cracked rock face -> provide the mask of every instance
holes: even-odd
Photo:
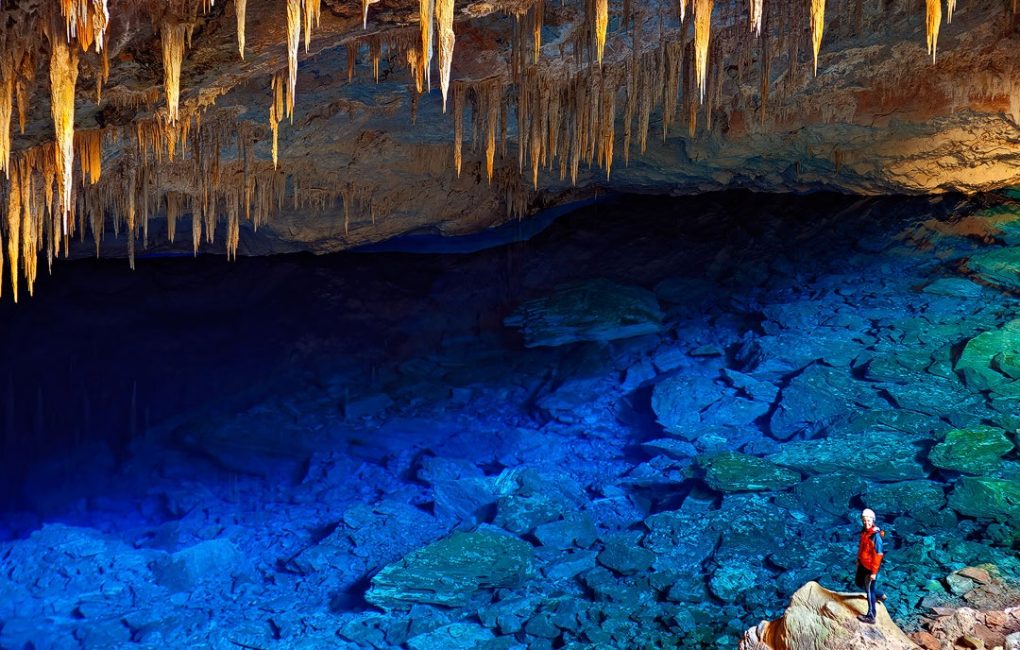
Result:
[[[926,48],[924,7],[905,0],[828,0],[815,75],[809,3],[765,2],[761,38],[749,29],[749,3],[720,0],[686,5],[682,23],[675,2],[611,2],[601,66],[598,59],[598,3],[510,0],[455,3],[449,90],[442,97],[440,60],[451,44],[440,23],[431,19],[431,63],[423,53],[422,7],[405,0],[354,2],[291,0],[305,14],[289,27],[286,2],[254,0],[245,3],[243,60],[239,50],[238,1],[62,2],[86,7],[78,42],[108,3],[103,45],[80,53],[74,110],[75,154],[71,199],[45,197],[54,182],[51,49],[66,31],[60,12],[39,2],[14,2],[1,35],[10,64],[0,65],[0,81],[13,78],[10,180],[3,183],[8,214],[1,227],[7,240],[5,265],[27,275],[10,256],[11,231],[35,232],[37,248],[62,253],[48,242],[51,214],[68,213],[67,234],[103,231],[105,254],[122,255],[168,247],[256,254],[300,250],[328,252],[421,230],[461,235],[603,190],[678,194],[737,188],[774,192],[832,190],[865,194],[975,192],[1020,184],[1020,18],[1006,1],[967,1],[941,20],[934,63]],[[174,53],[165,46],[170,33],[186,35],[180,67],[180,116],[169,118]],[[703,103],[696,68],[697,12],[711,11]],[[298,46],[296,79],[288,71],[288,36]],[[83,180],[89,158],[101,162],[102,174]],[[25,129],[20,133],[18,103],[24,104]]]

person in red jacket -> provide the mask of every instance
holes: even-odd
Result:
[[[875,525],[875,512],[870,509],[866,509],[861,512],[862,529],[860,533],[855,582],[857,586],[865,589],[868,601],[868,610],[866,614],[861,615],[857,618],[865,623],[874,624],[876,612],[876,584],[884,553],[883,542],[884,532]],[[885,600],[885,594],[877,595],[877,600]]]

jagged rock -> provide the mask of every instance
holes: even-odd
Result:
[[[605,547],[598,555],[598,563],[622,575],[631,575],[648,569],[653,563],[656,557],[654,553],[638,545],[641,534],[617,534],[608,536],[604,539]]]
[[[483,644],[496,638],[491,631],[477,624],[460,622],[447,625],[436,630],[424,633],[408,639],[406,644],[413,650],[472,650],[478,648],[489,647]]]
[[[699,464],[705,468],[705,481],[712,489],[722,492],[731,492],[777,490],[789,487],[799,482],[801,478],[800,474],[772,463],[767,460],[746,454],[727,452],[699,459]]]
[[[990,250],[973,255],[967,260],[967,268],[989,283],[1011,290],[1020,290],[1020,249],[1009,247]]]
[[[557,346],[580,341],[606,341],[654,333],[660,329],[663,316],[654,294],[647,290],[599,279],[560,287],[551,295],[525,302],[504,320],[505,325],[520,328],[527,347]]]
[[[1012,359],[1020,354],[1020,318],[1009,322],[998,329],[984,332],[970,339],[965,346],[955,364],[955,369],[969,388],[976,391],[986,390],[1012,379],[999,369],[1002,365],[1001,359]],[[1014,364],[1009,364],[1008,368],[1012,368]],[[1016,288],[1020,288],[1019,280]]]
[[[963,278],[941,278],[932,282],[923,288],[924,293],[946,296],[963,299],[973,299],[980,298],[984,290],[982,286],[970,280]]]
[[[961,514],[981,518],[986,518],[1014,526],[1020,526],[1020,482],[1008,480],[965,476],[958,480],[949,498],[949,506]]]
[[[868,488],[863,498],[865,505],[879,513],[891,515],[905,513],[933,513],[942,509],[946,504],[946,498],[944,490],[941,484],[924,480],[879,484]]]
[[[831,438],[787,443],[776,453],[766,458],[777,465],[793,468],[808,474],[822,474],[839,471],[879,481],[892,481],[925,478],[927,473],[917,456],[921,453],[920,441],[915,437],[898,432],[875,430],[860,435],[853,439]]]
[[[668,378],[655,385],[650,403],[658,421],[667,432],[678,434],[686,433],[700,425],[700,412],[711,404],[721,399],[726,393],[726,389],[708,377],[697,375],[685,375],[681,374]]]
[[[856,617],[867,611],[867,601],[863,594],[851,594],[829,591],[815,582],[809,582],[796,592],[782,617],[772,622],[764,621],[746,632],[739,646],[739,650],[913,650],[919,648],[894,624],[882,603],[878,605],[875,625],[861,623]]]
[[[744,566],[723,566],[714,571],[709,581],[709,587],[713,595],[725,602],[734,602],[740,596],[753,589],[757,581],[757,577],[754,571]]]
[[[838,421],[848,419],[860,411],[860,405],[878,405],[873,391],[870,386],[854,380],[848,372],[813,364],[791,380],[781,392],[779,402],[770,420],[770,431],[773,437],[785,441],[799,434],[810,436],[824,430]]]
[[[246,558],[233,543],[225,539],[216,539],[204,541],[175,553],[155,564],[154,571],[158,583],[173,591],[190,592],[203,582],[216,582],[229,584],[239,579],[250,579],[249,573],[252,569]]]
[[[471,533],[458,533],[413,552],[398,562],[385,567],[371,579],[371,586],[365,596],[367,601],[384,609],[406,608],[415,603],[428,603],[453,607],[465,606],[477,591],[509,586],[519,582],[529,573],[532,553],[532,545],[516,538],[488,530],[479,530]]]
[[[995,427],[975,426],[964,429],[954,429],[947,432],[943,440],[932,449],[928,456],[929,461],[937,467],[970,474],[989,474],[995,471],[1001,463],[1001,458],[1013,449],[1013,445],[1007,438],[1004,431]]]
[[[496,514],[493,523],[515,534],[522,535],[529,533],[537,526],[559,519],[564,511],[564,504],[541,494],[530,496],[509,495],[500,498],[497,504]]]
[[[569,512],[563,519],[543,524],[535,528],[534,535],[543,546],[565,550],[573,547],[586,548],[591,546],[596,539],[596,530],[590,516],[583,512]]]

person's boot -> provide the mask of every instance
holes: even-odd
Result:
[[[875,624],[875,617],[873,613],[870,612],[866,614],[858,615],[858,620],[864,623],[869,624]]]

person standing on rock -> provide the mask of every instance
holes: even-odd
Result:
[[[870,509],[864,509],[861,514],[862,528],[859,542],[855,583],[859,587],[865,589],[868,601],[868,613],[857,616],[860,621],[871,624],[875,624],[876,606],[876,600],[885,600],[885,594],[879,594],[876,599],[876,583],[884,553],[883,542],[884,532],[875,525],[875,512]]]

